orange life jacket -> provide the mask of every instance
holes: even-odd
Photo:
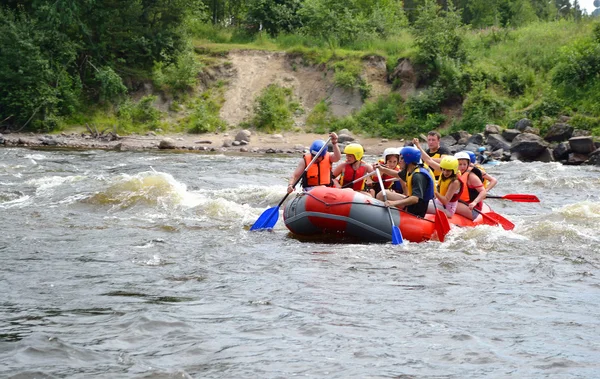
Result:
[[[322,185],[329,187],[333,185],[332,176],[332,166],[329,153],[326,153],[322,161],[313,163],[303,175],[302,180],[302,185],[304,188]],[[314,157],[310,153],[304,154],[305,165],[308,166]]]

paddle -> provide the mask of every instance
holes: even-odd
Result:
[[[502,216],[501,215],[491,211],[489,212],[482,212],[475,208],[473,210],[482,216],[486,221],[492,225],[500,225],[506,230],[514,230],[515,225],[507,219]],[[468,206],[468,203],[460,199],[459,202]]]
[[[446,234],[450,231],[451,227],[448,219],[446,214],[442,210],[438,209],[434,197],[433,202],[435,210],[435,215],[434,226],[438,235],[439,242],[444,242]]]
[[[403,239],[400,230],[394,223],[390,208],[386,207],[388,211],[389,216],[392,227],[392,243],[395,245],[403,243]],[[387,201],[387,196],[386,191],[384,188],[383,183],[379,169],[377,167],[376,171],[378,179],[380,186],[382,189],[383,196],[385,201]]]
[[[373,172],[369,172],[371,173],[366,173],[366,174],[358,178],[351,182],[345,184],[340,188],[347,188],[354,184],[355,183],[360,181],[373,174]]]
[[[497,196],[487,195],[486,198],[489,199],[501,199],[508,200],[516,202],[540,202],[539,198],[537,196],[528,194],[506,194],[508,195],[501,196]]]
[[[268,209],[264,211],[250,229],[251,231],[263,229],[272,229],[278,221],[280,207],[289,195],[287,192],[286,194],[277,206]],[[331,139],[331,136],[321,148],[304,170],[302,175],[295,182],[292,187],[294,188],[313,164],[316,160],[327,147]]]
[[[355,183],[364,179],[369,176],[373,175],[374,173],[375,172],[370,172],[360,177],[349,183],[344,184],[341,188],[347,188],[354,184]],[[396,180],[395,178],[389,178],[391,179],[387,179],[383,182],[388,182]]]

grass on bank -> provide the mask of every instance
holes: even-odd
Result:
[[[423,87],[405,102],[396,92],[366,102],[358,112],[343,118],[334,118],[325,100],[310,111],[306,129],[321,132],[343,128],[374,136],[404,137],[446,126],[446,132],[457,130],[480,132],[488,122],[510,127],[520,118],[529,117],[543,133],[559,115],[572,116],[573,126],[591,131],[600,136],[600,77],[591,75],[588,81],[573,91],[552,81],[566,63],[576,74],[579,67],[572,57],[581,57],[582,45],[593,45],[593,34],[596,21],[577,22],[562,20],[550,23],[534,23],[518,29],[491,28],[466,32],[463,40],[468,59],[460,66],[450,60],[439,60],[437,68],[444,79],[442,87]],[[376,55],[386,58],[388,72],[394,69],[400,57],[414,60],[417,52],[412,35],[407,32],[385,39],[362,40],[340,47],[330,41],[294,34],[284,34],[273,38],[263,32],[251,37],[238,30],[216,28],[210,25],[202,25],[194,31],[193,45],[199,70],[220,60],[232,49],[282,51],[303,57],[306,65],[325,65],[334,72],[335,85],[364,91],[364,98],[368,98],[369,84],[361,80],[362,62],[365,57]],[[156,87],[162,91],[171,92],[174,105],[167,111],[154,112],[147,106],[156,100],[127,101],[119,107],[92,111],[69,120],[68,124],[85,120],[103,126],[116,126],[123,133],[150,130],[200,132],[220,130],[229,128],[218,116],[224,101],[223,89],[226,85],[221,83],[221,89],[210,88],[198,96],[185,86],[196,72],[183,67],[188,58],[179,69],[161,69],[162,83],[184,83],[181,88]],[[288,129],[295,110],[288,112],[281,111],[296,101],[281,92],[257,99],[263,108],[279,114],[262,115],[263,119],[280,120],[264,129],[275,131]],[[448,88],[454,88],[459,95],[448,98]],[[449,108],[459,109],[459,112],[445,112]]]

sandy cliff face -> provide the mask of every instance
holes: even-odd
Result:
[[[225,95],[226,100],[219,115],[230,124],[234,126],[251,117],[255,100],[262,90],[271,84],[275,84],[292,89],[295,97],[303,107],[304,112],[296,117],[296,124],[302,127],[314,106],[323,100],[328,102],[333,114],[338,117],[345,116],[360,108],[363,104],[359,91],[336,87],[333,83],[333,71],[329,70],[323,65],[307,65],[300,56],[279,52],[257,51],[230,51],[227,59],[231,64],[232,75],[227,78],[228,83]],[[366,61],[363,77],[372,87],[372,96],[377,96],[391,92],[391,87],[386,81],[387,76],[385,62],[380,62],[380,58],[373,57]]]

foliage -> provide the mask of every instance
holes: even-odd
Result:
[[[307,118],[306,123],[312,132],[321,134],[330,131],[331,126],[335,120],[335,118],[332,114],[328,103],[324,100],[315,105],[315,106]]]
[[[120,76],[116,74],[114,70],[110,67],[104,66],[106,67],[102,67],[95,72],[95,78],[99,83],[99,100],[102,102],[114,100],[127,93],[127,89],[124,84]]]
[[[302,4],[302,0],[253,0],[249,2],[246,23],[249,29],[253,29],[258,32],[261,27],[271,35],[274,36],[282,32],[290,32],[295,30],[300,27],[301,23],[298,12]]]
[[[257,98],[254,107],[254,116],[251,122],[253,126],[260,130],[271,132],[286,130],[292,129],[293,123],[293,114],[301,109],[299,104],[292,99],[292,90],[273,84],[265,88]]]
[[[424,65],[426,71],[435,75],[436,67],[436,62],[443,58],[455,59],[462,63],[466,58],[466,54],[464,49],[462,36],[463,32],[460,16],[456,10],[452,8],[444,11],[432,0],[426,0],[424,5],[419,8],[419,14],[412,28],[415,40],[415,45],[418,49],[415,59],[416,63]]]
[[[330,47],[341,46],[357,41],[373,39],[373,37],[387,37],[399,31],[406,23],[401,2],[396,0],[375,0],[371,1],[357,0],[305,0],[301,8],[298,12],[302,19],[302,25],[301,32],[311,36],[326,39]]]
[[[191,48],[190,50],[178,56],[174,63],[157,62],[154,67],[153,74],[153,81],[157,88],[176,92],[190,90],[196,85],[198,74],[203,66],[197,59]]]
[[[332,64],[334,71],[334,82],[337,86],[348,89],[356,89],[360,91],[363,100],[369,97],[371,90],[371,86],[361,77],[362,69],[362,65],[360,61],[351,59],[345,59],[347,60],[338,61]]]
[[[119,125],[120,129],[126,131],[134,127],[145,126],[147,129],[154,130],[158,128],[161,115],[161,112],[152,105],[157,101],[157,96],[149,95],[142,98],[139,102],[135,103],[129,100],[124,102],[118,107],[117,114],[119,121]]]

